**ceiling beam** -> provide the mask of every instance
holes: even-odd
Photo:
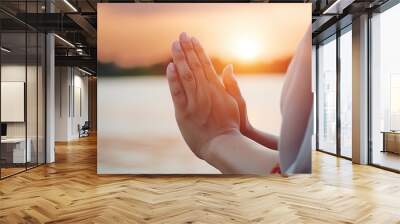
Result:
[[[96,71],[97,63],[97,59],[90,56],[55,56],[55,65],[58,66],[69,66],[86,67],[92,70],[92,71]]]
[[[356,0],[336,0],[326,8],[323,12],[323,14],[342,14],[345,9],[355,1]]]
[[[96,38],[97,37],[97,33],[96,28],[91,25],[87,20],[87,19],[80,14],[68,14],[67,16],[79,26],[92,38]]]

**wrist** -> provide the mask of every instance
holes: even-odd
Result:
[[[259,174],[263,175],[270,174],[272,171],[277,172],[277,168],[279,163],[279,153],[276,151],[267,149],[263,146],[245,136],[237,129],[217,136],[208,142],[207,147],[205,147],[203,160],[219,170],[221,173],[228,174]]]
[[[223,147],[224,143],[238,137],[244,137],[238,129],[230,129],[226,131],[225,131],[219,135],[216,136],[209,140],[201,149],[202,153],[201,159],[205,160],[206,161],[211,161],[216,156],[216,152],[219,148]]]
[[[254,129],[252,125],[247,121],[247,122],[242,129],[241,132],[243,135],[250,138],[250,136],[252,136],[254,132]]]

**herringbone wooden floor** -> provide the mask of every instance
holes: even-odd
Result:
[[[97,176],[96,171],[96,141],[93,136],[80,141],[57,145],[57,163],[40,167],[7,179],[0,181],[0,223],[179,223],[388,223],[400,223],[400,175],[367,166],[352,165],[350,161],[336,158],[332,156],[316,152],[313,153],[313,175],[301,175],[285,178],[278,176],[265,177],[243,176],[130,176]]]

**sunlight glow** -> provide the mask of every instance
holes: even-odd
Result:
[[[235,57],[239,59],[244,61],[248,61],[256,59],[260,55],[262,51],[260,42],[253,38],[253,39],[249,37],[243,37],[243,36],[235,39],[233,42],[232,52]]]

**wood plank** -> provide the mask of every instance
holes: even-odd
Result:
[[[40,167],[0,181],[0,223],[153,223],[400,223],[400,175],[372,167],[353,164],[349,161],[318,152],[313,152],[313,175],[298,175],[287,178],[278,176],[263,177],[253,176],[178,175],[141,176],[125,175],[96,175],[96,137],[92,136],[78,141],[56,144],[56,163]]]

